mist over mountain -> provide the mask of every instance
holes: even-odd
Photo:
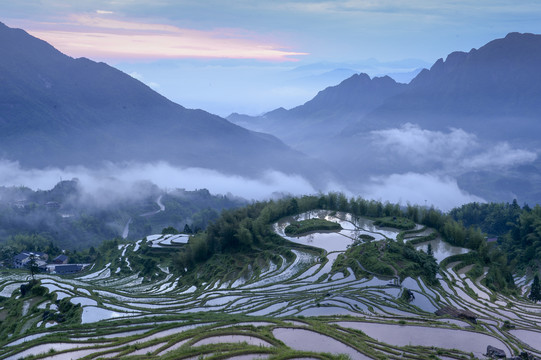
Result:
[[[541,35],[511,33],[502,39],[498,39],[470,52],[455,52],[438,61],[429,69],[424,69],[408,84],[399,84],[387,77],[370,79],[366,74],[354,75],[336,86],[325,89],[310,101],[290,110],[278,109],[257,118],[250,118],[236,114],[229,116],[230,120],[246,127],[273,134],[299,150],[333,163],[345,176],[351,188],[362,184],[360,192],[377,187],[377,183],[393,182],[388,188],[399,188],[400,174],[405,182],[420,175],[425,179],[440,179],[433,189],[450,180],[461,189],[486,200],[509,201],[516,197],[519,201],[534,203],[541,201],[541,180],[537,174],[541,173],[541,163],[537,155],[540,144],[538,138],[541,128],[538,117],[541,112]]]
[[[176,166],[214,169],[225,173],[256,177],[271,169],[288,174],[293,173],[307,176],[314,173],[312,169],[323,165],[291,149],[272,136],[250,131],[232,124],[224,119],[201,110],[190,110],[170,101],[134,78],[104,63],[99,63],[83,58],[74,59],[63,54],[47,43],[31,36],[22,30],[10,28],[0,23],[0,45],[3,49],[0,61],[0,158],[18,162],[24,167],[61,167],[82,165],[88,167],[100,166],[104,162],[128,162],[147,163],[164,161]]]
[[[228,119],[237,124],[260,131],[272,134],[279,137],[289,144],[309,153],[315,150],[310,146],[314,138],[338,135],[341,129],[383,104],[385,100],[404,91],[406,85],[398,83],[387,76],[370,78],[366,73],[352,75],[338,85],[329,87],[321,91],[311,100],[304,104],[288,110],[281,108],[267,113],[260,117],[253,117],[237,114],[230,115]]]

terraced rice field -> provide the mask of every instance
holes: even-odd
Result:
[[[42,321],[33,314],[34,307],[55,312],[57,306],[52,300],[29,305],[20,320],[25,323],[25,332],[16,333],[1,344],[0,359],[14,360],[29,356],[46,359],[85,359],[134,357],[144,359],[160,358],[183,359],[213,358],[220,359],[298,359],[303,358],[330,359],[344,353],[354,359],[409,357],[423,359],[433,356],[444,358],[459,358],[482,357],[487,345],[493,345],[512,355],[524,349],[541,357],[541,306],[518,298],[508,298],[491,292],[480,283],[481,278],[474,281],[448,267],[441,271],[439,287],[429,287],[420,279],[407,278],[401,284],[414,292],[415,300],[409,304],[400,300],[402,288],[389,286],[389,279],[356,279],[351,270],[348,274],[330,274],[332,263],[361,234],[368,234],[377,239],[396,240],[399,232],[392,229],[379,229],[368,219],[355,219],[349,214],[316,211],[281,220],[274,225],[275,232],[290,241],[324,249],[327,255],[322,259],[310,252],[293,249],[294,259],[290,261],[281,256],[281,263],[268,263],[265,271],[226,281],[219,279],[197,286],[178,287],[178,278],[163,265],[161,280],[150,283],[138,274],[124,275],[131,268],[129,258],[141,249],[141,241],[119,245],[120,266],[112,268],[110,264],[77,277],[63,278],[51,275],[39,275],[42,284],[59,299],[66,298],[82,307],[80,324],[69,327]],[[332,233],[316,233],[296,238],[285,237],[284,229],[290,222],[316,216],[341,223],[343,230]],[[447,305],[462,309],[468,309],[478,316],[477,324],[455,319],[434,316],[434,311]],[[29,278],[20,274],[5,274],[0,276],[0,296],[9,297]],[[182,236],[156,236],[148,237],[152,247],[180,247],[187,238]],[[433,244],[440,261],[447,256],[467,250],[438,247],[437,239]],[[503,326],[506,320],[516,328],[507,330]],[[521,285],[526,292],[528,285],[523,281]],[[417,228],[427,234],[432,230]]]

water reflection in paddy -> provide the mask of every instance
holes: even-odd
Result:
[[[340,326],[363,331],[368,336],[380,341],[396,346],[409,346],[407,345],[432,347],[433,346],[449,349],[460,349],[466,352],[472,352],[476,357],[481,358],[489,345],[505,350],[508,356],[510,353],[505,344],[500,340],[488,335],[469,331],[417,326],[401,326],[386,324],[355,322],[336,322]]]
[[[47,344],[43,344],[32,347],[15,355],[5,358],[5,360],[14,360],[23,358],[30,355],[34,355],[48,352],[50,349],[54,349],[54,351],[60,351],[82,347],[90,347],[98,345],[91,343],[86,344],[66,343],[49,343]]]
[[[419,308],[424,311],[431,313],[433,313],[438,310],[432,303],[425,295],[418,293],[414,294],[415,298],[409,303]]]
[[[350,244],[361,234],[369,234],[379,240],[385,237],[392,239],[396,239],[399,231],[391,228],[380,228],[374,225],[372,220],[361,218],[354,218],[349,214],[337,212],[336,215],[331,216],[329,211],[320,210],[304,213],[296,216],[283,218],[275,224],[274,228],[276,233],[290,241],[324,249],[329,252],[336,251],[345,251]],[[291,222],[305,220],[311,218],[320,218],[339,223],[343,229],[339,232],[319,232],[297,237],[290,237],[285,235],[285,229]]]
[[[370,358],[343,343],[328,336],[323,335],[316,332],[302,329],[277,328],[272,331],[275,338],[285,343],[289,347],[296,350],[322,352],[329,352],[335,354],[347,354],[353,359],[357,359],[362,360]]]
[[[303,236],[297,237],[292,237],[284,236],[287,240],[305,245],[312,246],[324,249],[328,252],[341,251],[345,251],[348,245],[352,244],[352,239],[342,234],[332,232],[334,233],[315,233]]]
[[[349,315],[355,316],[359,315],[342,307],[328,306],[323,306],[317,307],[315,306],[304,310],[296,314],[298,316],[324,316],[345,315]]]
[[[449,244],[439,237],[436,239],[416,245],[415,248],[418,250],[422,250],[426,252],[428,248],[428,244],[431,244],[433,253],[436,260],[438,264],[444,259],[448,257],[453,255],[464,254],[470,251],[465,248],[457,247]]]
[[[509,333],[516,337],[522,342],[528,345],[534,349],[540,351],[541,351],[541,332],[537,332],[533,331],[519,329],[517,330],[510,330]]]

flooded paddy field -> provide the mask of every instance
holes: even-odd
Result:
[[[541,356],[541,306],[520,298],[498,295],[449,266],[440,270],[439,285],[429,286],[420,278],[405,277],[400,284],[392,283],[391,279],[373,275],[358,279],[350,269],[342,273],[331,273],[333,264],[361,234],[370,234],[376,240],[398,241],[399,230],[376,227],[370,219],[354,219],[350,214],[313,211],[283,220],[273,225],[277,234],[294,243],[321,249],[323,256],[304,247],[293,249],[290,259],[282,256],[270,262],[260,271],[186,286],[179,285],[180,277],[161,264],[158,280],[150,281],[138,273],[129,272],[129,259],[142,250],[142,241],[119,245],[117,261],[77,276],[63,277],[40,275],[35,276],[54,298],[27,303],[20,320],[25,326],[0,342],[0,359],[14,360],[30,356],[34,359],[108,358],[171,359],[207,358],[212,359],[272,359],[287,354],[289,359],[333,359],[344,353],[353,359],[392,358],[408,357],[421,359],[436,358],[469,359],[473,356],[482,359],[488,345],[502,349],[509,357],[524,350]],[[330,233],[313,233],[298,237],[287,237],[283,231],[290,221],[317,217],[341,223],[342,230]],[[57,313],[60,298],[77,309],[78,324],[52,324],[36,316],[42,310]],[[17,298],[19,287],[30,279],[26,273],[0,274],[0,295],[7,298]],[[147,246],[159,249],[182,246],[187,237],[157,235],[149,237]],[[451,255],[465,253],[466,249],[452,247],[439,238],[430,241],[438,262]],[[476,321],[434,315],[435,311],[447,306],[470,311],[476,315]],[[416,296],[410,303],[401,299],[405,287]],[[418,228],[425,237],[432,229]],[[426,242],[416,248],[426,248]]]

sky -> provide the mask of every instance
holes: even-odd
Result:
[[[256,115],[282,106],[288,108],[304,103],[325,87],[336,84],[356,72],[365,72],[372,76],[390,74],[400,81],[407,82],[414,76],[416,69],[429,66],[438,59],[454,51],[468,51],[511,32],[541,33],[541,3],[536,0],[444,0],[440,1],[422,0],[358,0],[316,1],[312,0],[270,1],[246,0],[227,1],[221,0],[90,0],[65,1],[59,0],[0,0],[0,21],[11,27],[23,28],[31,34],[47,41],[67,55],[106,62],[135,77],[172,100],[190,108],[200,108],[222,116],[235,112]]]

